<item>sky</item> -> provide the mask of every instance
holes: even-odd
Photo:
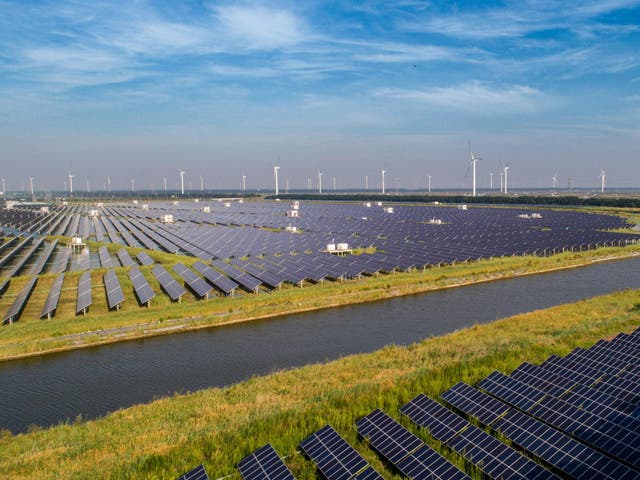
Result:
[[[0,171],[9,190],[22,189],[34,176],[36,189],[63,190],[68,172],[73,170],[75,189],[102,189],[110,175],[113,188],[129,189],[132,177],[137,188],[161,188],[165,176],[170,189],[178,186],[180,169],[185,170],[185,187],[226,188],[239,188],[245,174],[247,189],[274,189],[273,165],[279,165],[280,188],[307,188],[309,178],[317,189],[317,173],[322,170],[324,188],[357,188],[380,188],[380,170],[386,169],[386,188],[425,188],[430,174],[433,188],[471,188],[468,141],[480,160],[478,164],[478,188],[498,187],[500,164],[510,162],[509,187],[551,187],[554,174],[560,186],[600,186],[600,171],[605,170],[607,187],[640,187],[640,0],[566,1],[545,0],[483,1],[269,1],[263,2],[171,1],[0,1]]]

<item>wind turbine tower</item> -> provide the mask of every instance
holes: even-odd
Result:
[[[365,175],[365,190],[368,190],[368,175]]]
[[[2,191],[3,195],[6,195],[6,188],[5,177],[3,177],[1,178],[2,184]]]
[[[605,189],[606,173],[602,168],[600,172],[601,184],[601,193],[604,193]]]
[[[30,190],[32,198],[34,197],[34,177],[30,177]]]
[[[476,169],[477,161],[482,159],[480,157],[476,157],[472,150],[470,145],[470,141],[468,141],[468,145],[470,156],[470,165],[472,169],[472,196],[476,198]]]
[[[510,167],[511,161],[507,162],[508,163],[503,166],[504,175],[504,194],[507,194],[508,192],[508,171]]]
[[[68,175],[69,181],[69,193],[72,194],[73,194],[73,180],[74,176],[70,171]]]
[[[242,175],[242,191],[245,192],[246,190],[246,175]]]
[[[278,172],[280,168],[279,166],[274,166],[273,168],[274,172],[275,186],[275,192],[276,198],[279,194],[278,179]]]
[[[554,191],[556,190],[558,183],[557,174],[555,174],[552,178],[552,187]]]
[[[382,194],[385,194],[385,176],[386,170],[381,170],[381,190]]]
[[[428,175],[428,193],[431,193],[431,182],[432,176],[430,175]]]
[[[203,192],[204,190],[204,178],[201,174],[200,179],[200,191]]]
[[[135,191],[135,182],[134,178],[131,178],[131,192],[134,193]]]
[[[166,176],[164,177],[163,178],[163,184],[165,196],[166,196],[167,192],[167,180]]]
[[[108,193],[111,194],[111,178],[109,175],[107,178],[107,183]]]
[[[322,192],[322,172],[318,172],[318,191],[320,195]]]
[[[184,195],[184,176],[186,172],[181,170],[180,171],[180,177],[181,191],[181,195]]]
[[[490,172],[490,190],[493,190],[493,172]]]
[[[333,190],[335,193],[336,189],[336,178],[334,175],[333,180]]]

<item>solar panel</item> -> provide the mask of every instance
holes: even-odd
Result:
[[[136,264],[129,254],[125,249],[121,249],[117,251],[117,255],[119,259],[122,266],[127,267],[135,266]]]
[[[119,309],[120,305],[125,299],[120,283],[114,270],[112,269],[106,272],[103,277],[106,292],[107,296],[108,305],[109,309]]]
[[[149,305],[150,300],[157,296],[137,266],[134,266],[129,270],[128,275],[132,283],[136,295],[140,304],[145,306],[145,304]]]
[[[381,410],[376,409],[356,423],[359,434],[368,441],[371,446],[390,462],[396,466],[402,473],[412,479],[452,479],[461,480],[470,478],[449,462]]]
[[[484,423],[489,424],[510,408],[503,403],[495,400],[464,383],[460,382],[441,394],[440,397],[446,402],[458,409],[465,412],[469,411]]]
[[[155,264],[152,271],[154,275],[159,282],[162,288],[172,301],[180,301],[181,297],[187,292],[169,273],[162,265]]]
[[[153,259],[145,252],[139,252],[136,256],[141,265],[145,266],[147,265],[151,265],[155,263]]]
[[[61,251],[57,254],[55,261],[55,265],[52,270],[52,273],[62,273],[66,271],[69,258],[70,258],[71,252],[70,248],[66,248]]]
[[[112,259],[106,247],[105,246],[101,246],[98,250],[99,257],[101,266],[103,268],[110,268],[114,266],[113,263]]]
[[[86,272],[81,275],[78,285],[78,290],[76,310],[76,314],[86,314],[87,310],[92,303],[91,280],[90,272]]]
[[[463,420],[464,424],[460,423],[461,418],[435,401],[422,394],[408,404],[402,407],[411,420],[418,425],[429,430],[432,434],[444,431],[445,444],[464,457],[492,478],[510,478],[549,479],[557,477],[536,463],[522,456],[514,450],[480,429]],[[460,399],[460,395],[456,395],[452,399]],[[494,414],[492,418],[497,418],[498,414]],[[471,402],[465,402],[466,406]]]
[[[201,262],[196,262],[193,266],[198,272],[204,276],[209,283],[227,295],[232,295],[238,286],[238,284],[224,275]]]
[[[535,417],[605,452],[640,469],[640,439],[637,434],[623,432],[621,428],[609,425],[603,420],[590,413],[577,409],[573,406],[555,398],[547,397],[531,409],[530,414]]]
[[[293,476],[282,460],[270,444],[266,444],[239,462],[237,467],[241,475],[244,480],[294,480]]]
[[[348,480],[369,465],[368,462],[350,445],[330,426],[327,425],[300,442],[300,447],[309,458],[314,461],[320,471],[327,480]]]
[[[366,469],[354,476],[352,480],[383,480],[383,478],[373,467],[369,466]]]
[[[12,323],[18,320],[38,280],[38,276],[33,276],[22,289],[4,316],[2,322],[3,325]]]
[[[397,464],[397,468],[407,477],[413,480],[470,480],[470,477],[461,471],[429,446],[425,445],[406,457]]]
[[[46,317],[51,318],[57,307],[65,275],[63,273],[56,278],[49,292],[46,300],[40,315],[40,318]]]
[[[407,430],[381,410],[377,409],[356,422],[356,426],[359,434],[364,438],[368,440],[369,444],[385,458],[395,465],[403,458],[424,444],[421,440]]]
[[[211,293],[212,287],[207,282],[181,263],[178,263],[173,266],[173,270],[184,280],[192,291],[200,298],[208,298],[210,291]]]
[[[419,394],[418,396],[400,408],[401,413],[407,416],[417,425],[428,430],[431,435],[439,441],[446,442],[468,426],[468,422],[451,412],[446,408],[423,394]]]
[[[203,465],[199,465],[193,469],[178,478],[177,480],[209,480],[208,476]]]

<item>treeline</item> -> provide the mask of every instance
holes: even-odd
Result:
[[[422,194],[391,195],[373,194],[314,194],[297,193],[293,194],[284,194],[277,196],[282,200],[311,200],[342,201],[362,201],[407,202],[411,203],[418,202],[430,203],[430,202],[476,204],[507,205],[533,205],[588,206],[640,208],[640,198],[622,197],[592,197],[535,195],[519,196],[480,196],[474,197],[463,195],[444,195]],[[276,197],[272,195],[265,198],[274,200]]]

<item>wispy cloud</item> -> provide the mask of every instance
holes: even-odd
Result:
[[[536,110],[538,104],[543,97],[542,92],[529,86],[515,85],[500,88],[488,86],[477,81],[452,87],[438,87],[414,90],[394,88],[382,88],[376,89],[372,92],[373,96],[415,102],[421,102],[444,108],[472,113],[511,113]]]
[[[221,6],[214,8],[215,16],[220,28],[220,33],[235,44],[251,50],[271,50],[295,45],[309,39],[309,33],[304,21],[292,11],[261,6]]]

